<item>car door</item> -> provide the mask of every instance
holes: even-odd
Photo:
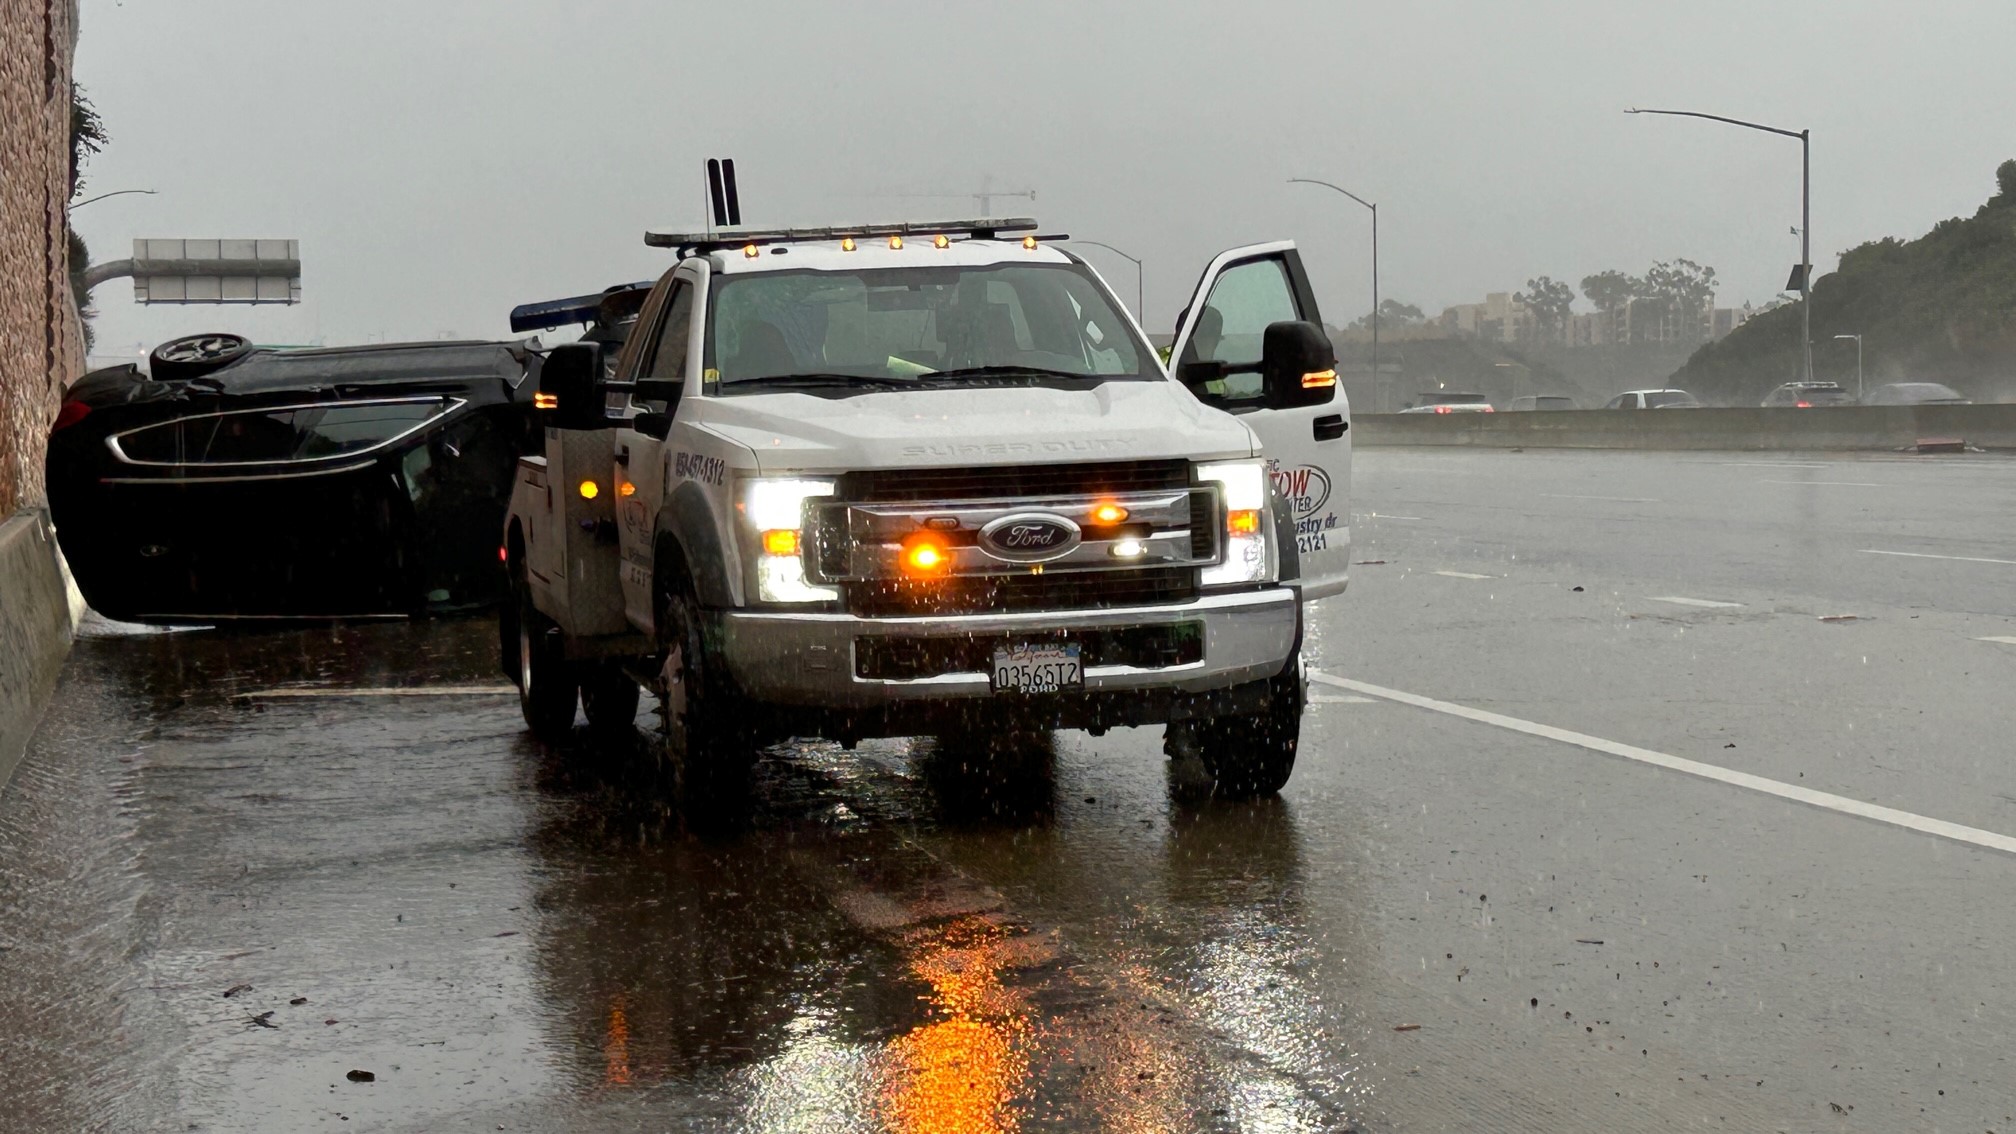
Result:
[[[1299,584],[1305,599],[1320,598],[1346,588],[1350,555],[1349,501],[1351,445],[1348,400],[1341,385],[1330,385],[1331,397],[1318,403],[1285,408],[1269,407],[1258,372],[1243,372],[1192,390],[1204,402],[1241,416],[1258,437],[1275,486],[1292,522],[1297,561]],[[1321,326],[1320,313],[1294,242],[1282,241],[1235,248],[1220,254],[1210,262],[1179,322],[1170,357],[1173,371],[1188,362],[1214,361],[1247,368],[1259,363],[1266,326],[1281,321],[1305,321]]]
[[[631,624],[643,630],[653,626],[652,561],[658,511],[667,493],[663,437],[638,431],[636,418],[617,432],[615,447],[618,521],[622,553],[621,583],[626,614]],[[665,399],[631,396],[633,410],[677,415],[698,348],[693,326],[700,293],[699,272],[688,264],[675,269],[642,313],[621,362],[624,378],[681,383],[682,397]]]

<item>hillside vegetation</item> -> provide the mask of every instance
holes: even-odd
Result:
[[[1844,254],[1838,270],[1814,281],[1812,319],[1815,378],[1837,380],[1852,388],[1855,377],[1855,343],[1832,338],[1840,334],[1863,334],[1867,384],[1915,379],[1942,382],[1979,401],[2016,400],[2016,159],[1997,169],[1998,191],[1972,217],[1945,219],[1919,240],[1903,241],[1893,238],[1866,243]],[[1795,302],[1759,315],[1721,340],[1701,347],[1673,376],[1669,384],[1690,390],[1710,404],[1756,405],[1775,385],[1798,377],[1800,312]]]

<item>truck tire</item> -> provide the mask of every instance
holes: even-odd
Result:
[[[1303,705],[1300,677],[1291,672],[1271,680],[1269,706],[1259,713],[1174,723],[1167,728],[1165,746],[1173,756],[1183,749],[1194,749],[1212,781],[1211,794],[1238,799],[1275,795],[1290,779],[1295,763]]]
[[[555,742],[565,739],[573,728],[578,689],[575,675],[565,660],[557,627],[533,607],[528,593],[520,586],[517,605],[518,663],[517,681],[521,711],[530,730],[542,741]]]
[[[605,663],[590,667],[582,673],[579,682],[582,707],[592,730],[599,736],[606,738],[620,738],[631,733],[642,693],[637,683],[617,665]]]
[[[682,577],[676,580],[660,579],[657,603],[659,643],[663,658],[655,688],[659,701],[658,757],[661,767],[672,776],[675,795],[686,807],[690,821],[724,807],[731,812],[746,799],[757,753],[752,731],[753,713],[728,683],[721,661],[705,640],[698,603],[688,582]]]

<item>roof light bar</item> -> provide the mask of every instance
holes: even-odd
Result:
[[[1038,227],[1035,219],[1024,217],[926,221],[772,229],[749,229],[731,228],[699,232],[646,232],[646,246],[709,251],[754,245],[794,242],[945,234],[974,239],[990,239],[1006,234],[1032,233]]]

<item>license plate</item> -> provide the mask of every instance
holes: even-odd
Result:
[[[1048,694],[1083,689],[1083,675],[1078,644],[1037,646],[1024,645],[995,649],[991,673],[992,691],[997,694]]]

